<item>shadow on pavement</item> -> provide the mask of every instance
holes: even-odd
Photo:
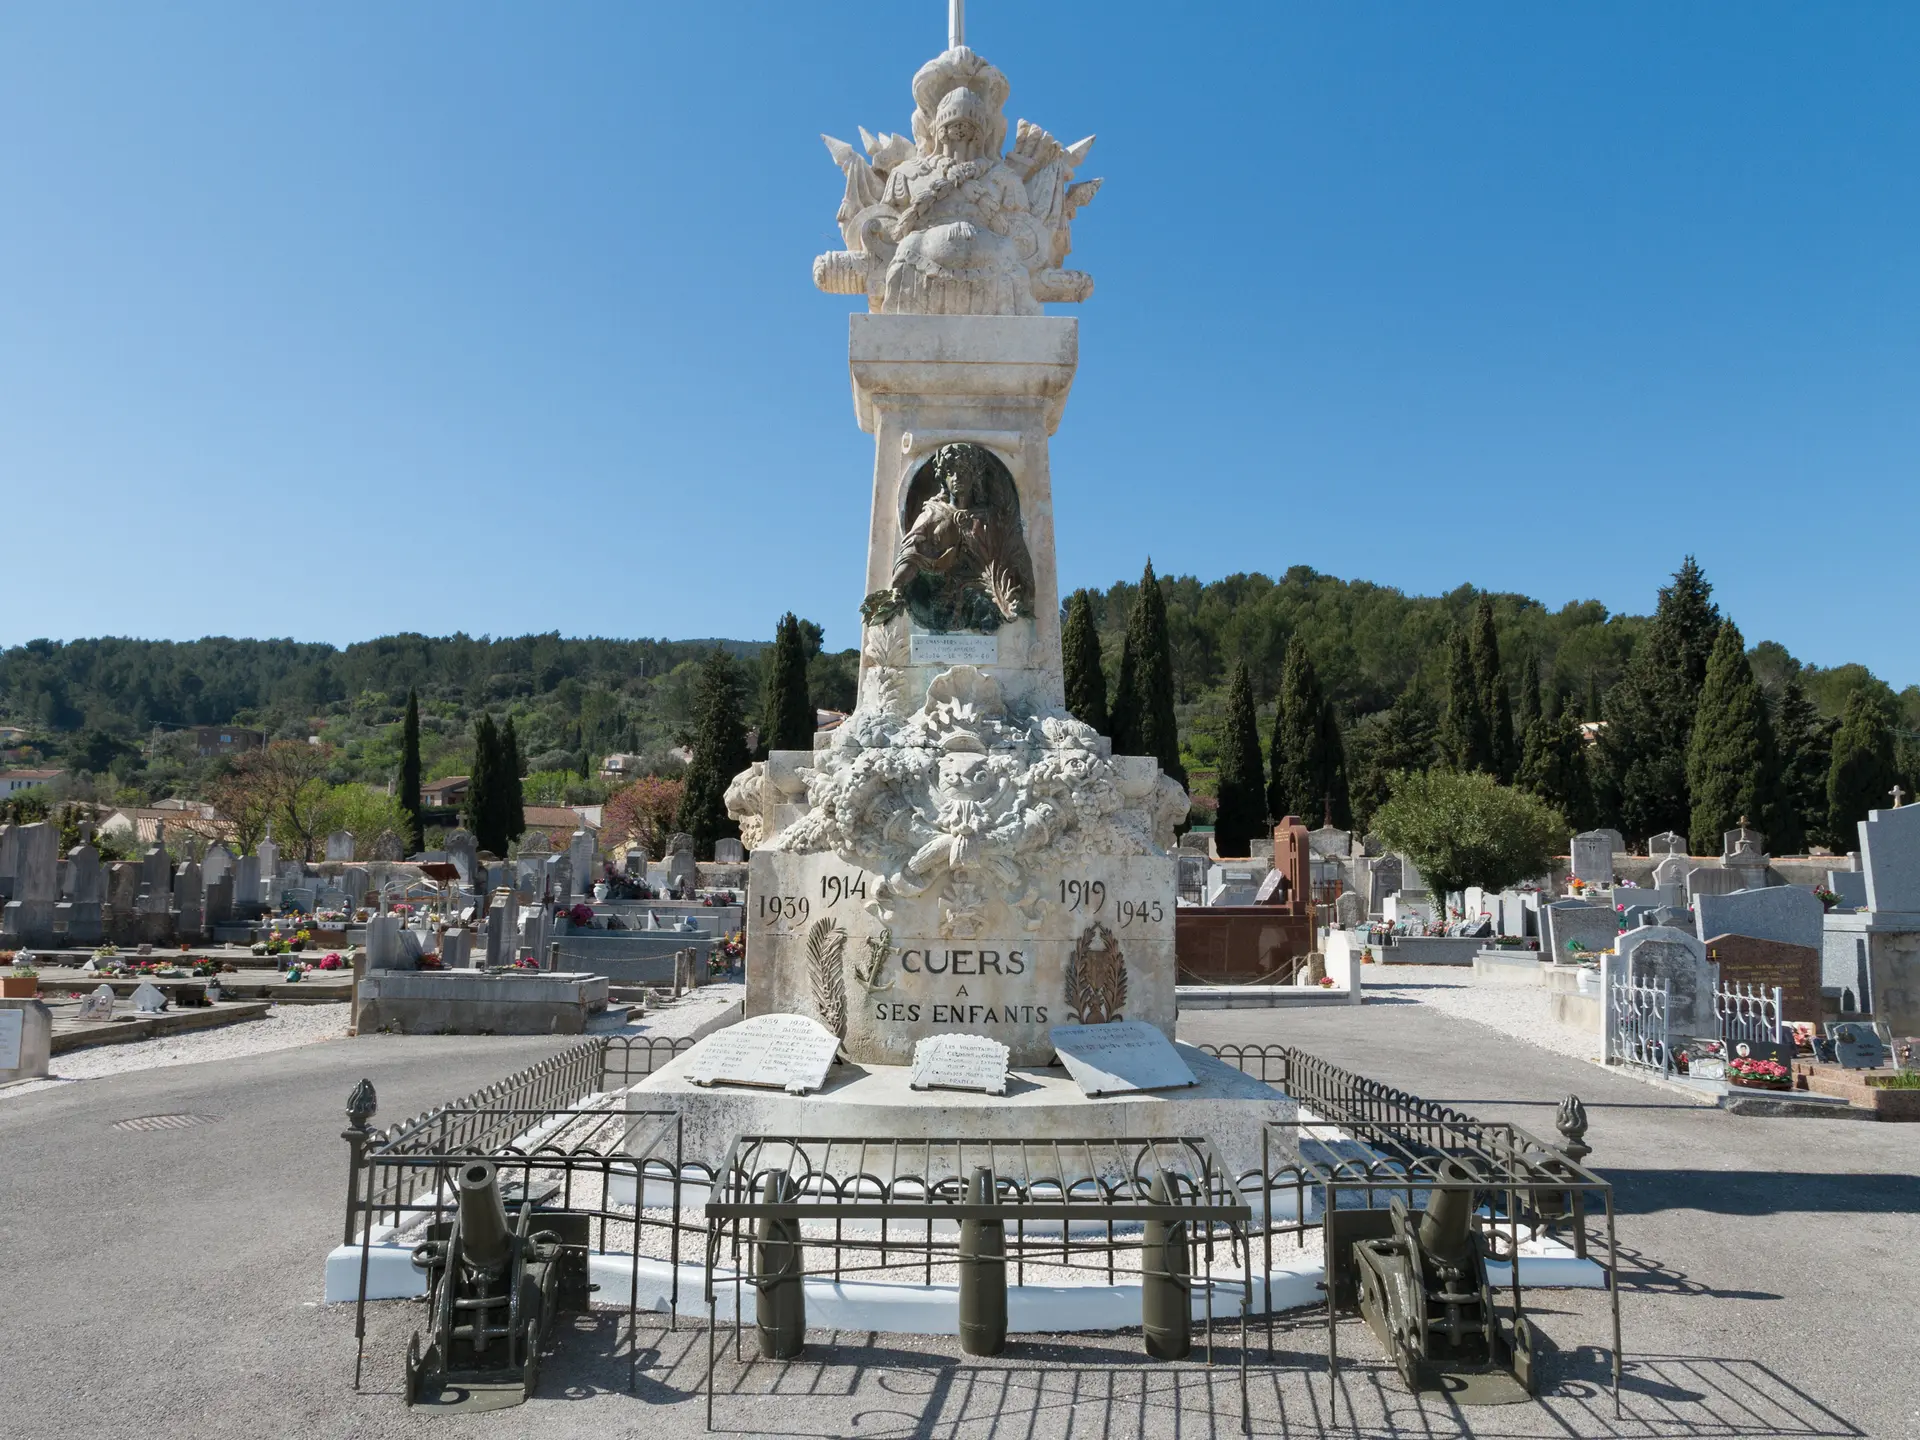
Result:
[[[1822,1173],[1680,1169],[1652,1170],[1601,1169],[1597,1171],[1614,1186],[1614,1208],[1619,1215],[1642,1215],[1680,1209],[1746,1216],[1800,1213],[1867,1214],[1910,1214],[1920,1210],[1920,1176],[1882,1173]]]

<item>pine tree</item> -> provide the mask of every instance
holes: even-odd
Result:
[[[1472,652],[1467,629],[1457,626],[1450,637],[1448,650],[1446,707],[1441,730],[1441,746],[1447,760],[1454,770],[1491,772],[1493,766],[1492,741],[1479,688],[1475,679]]]
[[[1799,854],[1812,843],[1834,844],[1828,833],[1827,777],[1831,768],[1834,722],[1821,716],[1797,676],[1790,676],[1781,691],[1774,727],[1780,762],[1780,775],[1775,813],[1769,825],[1770,847],[1778,854]],[[1844,851],[1852,845],[1832,847]]]
[[[1163,772],[1184,786],[1188,777],[1181,761],[1175,712],[1171,649],[1164,598],[1149,559],[1129,621],[1122,665],[1122,688],[1115,705],[1115,752],[1154,756]],[[1126,749],[1120,745],[1123,712],[1128,733]]]
[[[503,833],[497,795],[500,740],[491,715],[483,711],[474,725],[474,746],[464,811],[465,823],[474,836],[477,847],[500,858],[507,854],[507,839]]]
[[[514,719],[510,714],[500,734],[498,767],[496,775],[498,785],[497,802],[499,807],[501,832],[509,843],[517,841],[527,829],[524,811],[523,766]]]
[[[806,654],[799,619],[790,611],[778,623],[773,657],[767,671],[759,750],[762,758],[771,750],[811,750],[815,728],[815,714],[809,696]]]
[[[1111,723],[1099,636],[1095,624],[1090,598],[1085,590],[1079,590],[1070,599],[1062,638],[1066,707],[1070,713],[1102,734],[1110,734]]]
[[[1688,750],[1706,668],[1719,629],[1720,615],[1710,598],[1711,587],[1690,555],[1675,574],[1673,584],[1661,589],[1656,614],[1618,682],[1609,689],[1602,703],[1603,728],[1597,756],[1605,801],[1619,827],[1632,839],[1691,826],[1691,809],[1686,778]]]
[[[1311,828],[1319,824],[1330,807],[1335,823],[1348,823],[1350,811],[1344,752],[1337,720],[1321,689],[1304,641],[1297,634],[1289,642],[1283,666],[1279,700],[1269,754],[1268,812],[1275,822],[1292,815]]]
[[[420,727],[417,692],[410,688],[403,721],[402,756],[399,780],[399,802],[409,820],[408,854],[416,854],[425,849],[422,817]]]
[[[1403,773],[1425,773],[1436,761],[1436,723],[1431,702],[1416,682],[1409,684],[1388,710],[1379,713],[1377,718],[1350,731],[1351,806],[1355,823],[1365,827],[1373,813],[1390,798],[1394,776]]]
[[[1230,683],[1224,732],[1221,738],[1215,842],[1218,853],[1224,856],[1246,856],[1252,839],[1269,835],[1266,807],[1266,787],[1261,758],[1254,697],[1248,668],[1243,660],[1237,663]]]
[[[1834,737],[1828,780],[1828,830],[1836,849],[1852,847],[1859,822],[1865,820],[1871,809],[1891,807],[1890,791],[1896,782],[1894,755],[1894,718],[1883,699],[1865,685],[1848,694],[1839,729]]]
[[[699,725],[675,826],[694,837],[696,855],[712,858],[712,846],[717,839],[739,837],[739,827],[726,812],[724,794],[733,779],[750,765],[738,692],[739,684],[735,663],[717,646],[704,664],[699,685]]]
[[[1752,673],[1741,634],[1732,620],[1723,621],[1706,669],[1688,751],[1687,782],[1691,800],[1690,841],[1695,854],[1712,854],[1726,832],[1742,822],[1763,823],[1774,810],[1777,760],[1771,726],[1761,690]]]
[[[1511,783],[1519,761],[1513,719],[1511,698],[1500,656],[1493,606],[1490,597],[1482,595],[1476,603],[1469,643],[1474,688],[1486,729],[1488,770],[1503,784]]]
[[[1578,723],[1571,697],[1564,692],[1555,693],[1537,721],[1527,731],[1527,743],[1515,784],[1559,810],[1578,830],[1590,827],[1594,810],[1587,743]]]

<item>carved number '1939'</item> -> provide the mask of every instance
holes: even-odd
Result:
[[[768,895],[760,897],[759,908],[760,920],[776,923],[806,921],[810,910],[809,900],[805,897]]]

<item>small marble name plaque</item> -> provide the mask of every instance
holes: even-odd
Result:
[[[19,1009],[0,1009],[0,1071],[16,1070],[21,1067],[24,1027],[24,1012]]]
[[[982,1036],[962,1034],[945,1034],[921,1039],[915,1045],[910,1087],[917,1090],[942,1089],[974,1091],[998,1095],[1006,1094],[1009,1046]]]
[[[998,663],[998,636],[957,633],[933,633],[913,632],[910,638],[910,660],[912,664],[981,665],[994,665]]]
[[[1849,1021],[1831,1024],[1828,1031],[1835,1045],[1837,1063],[1847,1069],[1874,1069],[1886,1064],[1887,1051],[1877,1031],[1870,1024]]]
[[[1160,1030],[1141,1021],[1118,1021],[1106,1024],[1058,1026],[1048,1032],[1055,1050],[1082,1092],[1090,1098],[1110,1094],[1192,1086],[1199,1083],[1187,1064]]]
[[[796,1014],[768,1014],[747,1019],[701,1039],[688,1053],[687,1081],[697,1085],[731,1084],[784,1090],[797,1095],[821,1089],[839,1048],[839,1039],[812,1019]]]

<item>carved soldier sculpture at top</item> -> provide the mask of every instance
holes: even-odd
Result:
[[[904,314],[1038,315],[1044,302],[1078,302],[1093,292],[1091,276],[1061,268],[1070,248],[1070,224],[1079,207],[1091,201],[1101,181],[1071,182],[1091,146],[1092,136],[1066,148],[1038,126],[1017,122],[1014,148],[1004,156],[1006,77],[965,46],[956,46],[922,67],[914,79],[913,138],[861,131],[866,160],[845,142],[822,136],[846,178],[846,192],[837,217],[847,249],[815,258],[815,283],[828,293],[866,294],[873,312]]]

